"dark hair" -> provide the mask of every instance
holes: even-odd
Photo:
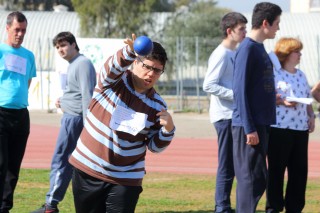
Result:
[[[229,28],[234,29],[237,25],[242,23],[246,24],[248,22],[245,16],[240,13],[236,12],[232,12],[225,14],[222,18],[220,23],[220,27],[222,31],[223,35],[223,38],[226,38],[227,36],[227,29]]]
[[[280,16],[282,12],[281,8],[277,5],[272,3],[266,2],[263,2],[256,4],[253,10],[252,19],[252,29],[256,29],[260,28],[264,20],[268,20],[266,21],[271,25],[273,25],[274,20],[279,16]]]
[[[14,20],[17,20],[19,23],[24,22],[28,23],[26,18],[24,14],[18,11],[14,11],[16,12],[10,12],[12,13],[8,14],[7,18],[7,22],[6,24],[10,26],[11,26]]]
[[[156,60],[160,61],[161,65],[162,64],[164,68],[167,60],[168,60],[167,55],[165,50],[161,44],[157,42],[153,42],[153,49],[151,53],[146,56],[142,57],[149,60]]]
[[[81,51],[80,50],[77,44],[76,40],[74,36],[71,32],[61,32],[55,36],[53,40],[53,45],[55,46],[59,43],[65,41],[66,41],[70,44],[76,43],[76,47],[75,47],[77,51]]]

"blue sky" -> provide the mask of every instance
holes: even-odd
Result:
[[[218,3],[217,6],[222,7],[228,8],[234,11],[240,12],[243,13],[247,13],[252,12],[253,9],[255,4],[261,2],[265,2],[265,1],[277,4],[278,5],[282,8],[283,12],[289,12],[290,10],[290,0],[217,0]]]

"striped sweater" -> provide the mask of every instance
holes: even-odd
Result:
[[[145,159],[147,148],[152,152],[158,153],[164,150],[170,143],[174,135],[174,130],[168,134],[159,122],[159,116],[155,115],[164,108],[166,109],[167,105],[157,92],[152,87],[145,95],[135,92],[132,81],[132,73],[128,69],[135,59],[134,53],[126,46],[108,59],[103,66],[88,111],[84,127],[76,147],[69,160],[74,167],[98,179],[115,184],[134,186],[138,186],[142,185],[142,180],[145,174]],[[110,124],[111,117],[117,106],[121,106],[127,109],[146,114],[147,116],[145,127],[135,136],[128,133],[111,129]]]

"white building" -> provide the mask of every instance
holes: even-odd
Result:
[[[320,12],[320,0],[291,0],[290,3],[290,12],[293,13],[305,13]]]

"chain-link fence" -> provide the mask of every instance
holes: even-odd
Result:
[[[165,47],[167,51],[169,60],[166,66],[164,74],[160,78],[156,86],[157,90],[165,99],[168,105],[169,109],[177,111],[191,111],[200,113],[209,109],[209,96],[203,91],[202,86],[207,68],[208,59],[211,53],[221,42],[220,38],[211,39],[196,37],[177,37],[160,41]],[[57,96],[61,94],[59,87],[59,78],[57,75],[56,51],[52,45],[51,39],[39,38],[28,41],[25,46],[35,54],[37,66],[38,76],[33,82],[29,92],[30,96],[30,106],[38,108],[51,110],[55,108],[54,103]],[[320,38],[318,35],[311,38],[310,36],[302,40],[304,44],[303,54],[299,68],[305,72],[311,86],[319,80],[320,48],[319,49]],[[267,51],[272,50],[276,41],[271,40],[265,43]],[[98,54],[97,44],[94,45],[95,52],[87,56],[91,58]],[[101,47],[101,51],[106,51],[106,47]],[[100,47],[105,41],[99,41]],[[82,44],[87,42],[83,39]],[[84,50],[89,48],[81,48]]]
[[[207,111],[209,107],[209,95],[202,91],[202,86],[206,71],[208,59],[212,51],[218,46],[221,41],[219,38],[211,39],[205,39],[197,37],[191,38],[175,38],[175,43],[169,45],[169,53],[171,62],[167,72],[160,78],[159,87],[161,94],[167,95],[167,101],[171,109],[181,111],[193,111],[200,112]],[[301,61],[298,67],[306,74],[310,87],[320,80],[320,35],[303,35],[298,36],[304,45]],[[264,43],[267,52],[272,51],[278,38],[267,40]]]
[[[222,39],[218,38],[212,39],[196,37],[175,37],[177,38],[168,39],[163,42],[169,56],[169,61],[166,67],[166,71],[160,79],[157,87],[160,94],[165,95],[169,106],[172,110],[183,111],[194,111],[201,112],[208,108],[208,101],[207,94],[202,89],[202,85],[207,67],[208,59],[212,51],[218,46]]]

